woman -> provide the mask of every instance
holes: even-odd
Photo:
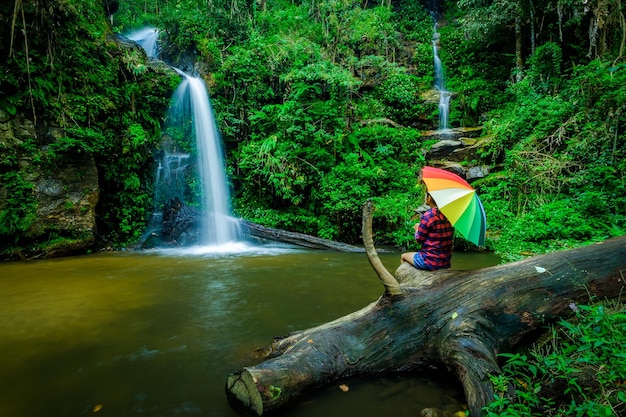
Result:
[[[406,262],[419,269],[430,270],[449,268],[452,254],[452,249],[454,229],[450,222],[439,209],[431,195],[427,192],[425,202],[430,208],[423,214],[419,223],[414,226],[415,233],[414,236],[417,242],[421,244],[421,249],[417,252],[406,252],[401,255],[401,261]]]

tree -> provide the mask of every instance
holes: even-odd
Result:
[[[371,231],[371,205],[365,204],[363,220],[363,238],[369,259],[385,288],[384,294],[374,303],[337,320],[276,339],[267,350],[266,360],[258,365],[246,367],[226,378],[226,390],[230,403],[260,416],[284,406],[294,400],[306,389],[321,386],[342,378],[376,373],[414,371],[437,365],[454,373],[463,385],[471,416],[480,416],[482,407],[492,400],[494,391],[490,376],[500,374],[497,355],[526,341],[543,326],[571,313],[570,303],[581,303],[591,298],[613,298],[623,293],[626,264],[626,236],[576,249],[533,257],[513,263],[472,271],[421,271],[403,263],[393,276],[383,267],[373,246]]]

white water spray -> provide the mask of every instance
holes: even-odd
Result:
[[[145,50],[148,57],[153,58],[157,58],[158,54],[158,40],[159,34],[158,30],[152,27],[148,27],[143,29],[135,31],[127,35],[126,37],[136,42]]]

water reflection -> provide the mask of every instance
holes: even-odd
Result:
[[[277,246],[216,254],[209,251],[187,252],[114,253],[41,261],[0,264],[0,417],[93,415],[128,416],[237,416],[226,403],[224,385],[227,374],[260,361],[254,355],[254,348],[268,344],[272,337],[323,323],[360,309],[380,297],[382,287],[364,255],[302,250]],[[285,416],[343,416],[347,414],[414,416],[425,406],[458,408],[463,394],[455,381],[444,375],[414,375],[401,377],[387,376],[344,382],[351,388],[346,394],[332,385],[311,394],[281,414]],[[452,267],[466,269],[495,264],[496,259],[455,254]],[[392,272],[398,264],[399,254],[380,256]],[[470,265],[467,260],[487,263]]]

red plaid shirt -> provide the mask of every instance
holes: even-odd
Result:
[[[437,207],[434,207],[425,212],[421,218],[418,229],[415,233],[415,240],[422,245],[420,252],[426,265],[432,269],[450,268],[450,262],[452,254],[452,249],[454,229],[449,221]]]

